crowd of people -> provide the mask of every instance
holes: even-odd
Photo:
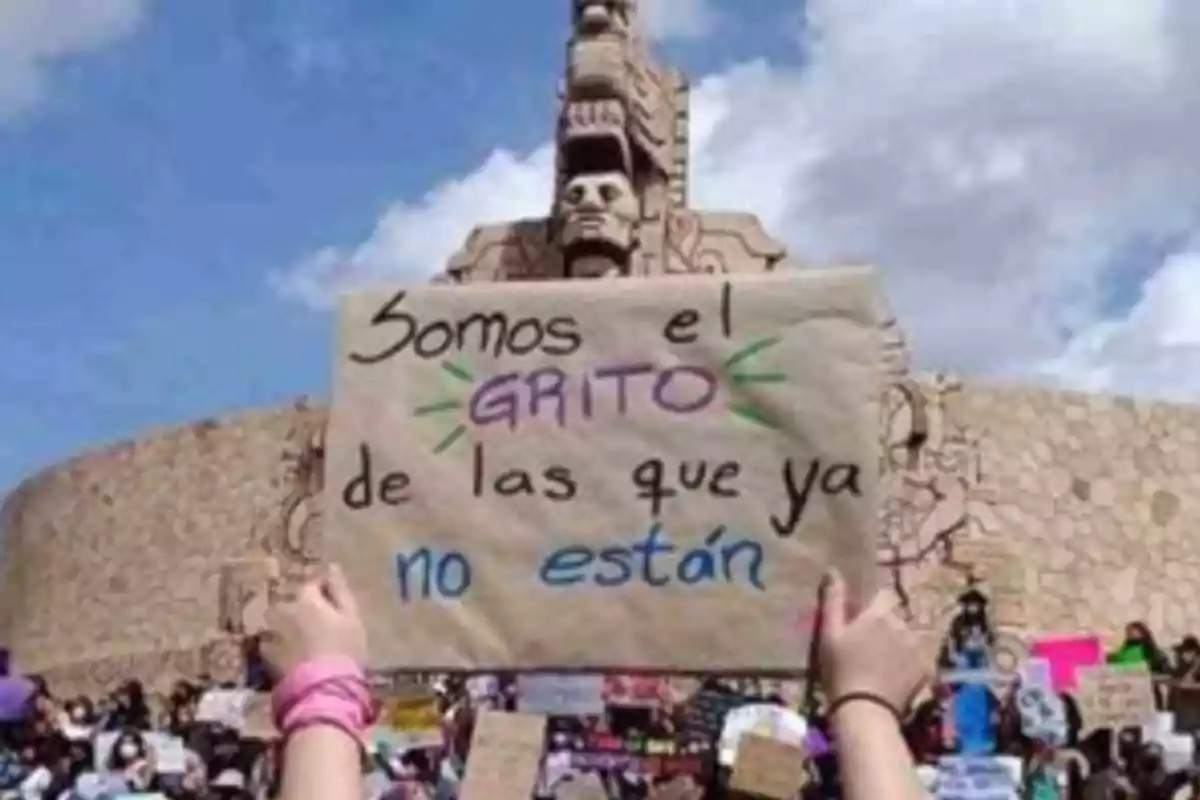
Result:
[[[139,682],[132,679],[107,698],[62,697],[37,676],[7,679],[28,685],[27,696],[0,721],[0,796],[17,800],[110,800],[133,794],[187,800],[279,797],[285,736],[245,731],[235,722],[218,722],[199,712],[208,694],[239,689],[203,678],[179,682],[166,698],[150,698]],[[1200,779],[1192,758],[1172,760],[1142,728],[1087,730],[1076,697],[1060,693],[1063,722],[1058,733],[1031,732],[1019,698],[1020,678],[1000,675],[969,692],[953,680],[936,681],[903,715],[903,736],[927,796],[973,798],[1001,797],[1167,800],[1200,795]],[[784,692],[776,682],[714,677],[699,683],[686,698],[663,693],[660,703],[611,704],[600,714],[550,716],[542,769],[533,797],[555,799],[582,781],[598,786],[612,799],[728,797],[732,764],[723,750],[726,724],[738,707],[775,708],[795,722],[793,738],[804,754],[807,781],[800,793],[807,798],[844,797],[846,763],[834,720],[838,699],[857,694],[815,684],[795,693]],[[437,738],[409,744],[365,734],[361,760],[362,800],[448,800],[457,797],[469,760],[473,722],[480,710],[521,711],[521,683],[512,676],[440,676],[430,687],[440,721]],[[1190,710],[1200,684],[1200,641],[1189,636],[1168,652],[1160,647],[1145,624],[1132,623],[1122,646],[1108,655],[1109,662],[1143,664],[1156,678],[1158,707],[1171,712],[1185,735],[1200,728],[1200,716]],[[961,596],[961,612],[946,633],[938,664],[943,677],[968,669],[989,670],[995,638],[987,616],[987,598],[975,588]],[[1009,796],[953,789],[937,784],[947,755],[1019,760],[1019,778]],[[264,676],[256,669],[246,679],[257,684]]]

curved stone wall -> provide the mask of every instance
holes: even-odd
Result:
[[[228,561],[262,553],[281,529],[283,514],[295,495],[309,423],[323,414],[298,401],[293,407],[210,420],[156,433],[71,460],[30,478],[9,496],[1,513],[4,579],[0,586],[0,640],[10,648],[16,670],[66,675],[82,664],[94,666],[93,683],[106,684],[132,669],[139,673],[210,671],[224,638],[218,627],[218,585],[222,566]],[[76,674],[72,683],[88,682]]]
[[[989,584],[1001,626],[1034,631],[1100,630],[1116,635],[1130,619],[1145,619],[1163,638],[1178,638],[1200,620],[1200,589],[1190,577],[1200,571],[1200,408],[1112,397],[979,385],[927,377],[897,385],[884,406],[881,457],[886,491],[879,559],[892,584],[906,597],[915,623],[934,631],[972,572]],[[0,642],[11,648],[16,669],[47,674],[56,685],[95,691],[132,674],[161,682],[182,674],[236,672],[237,644],[218,624],[239,614],[220,595],[221,575],[254,574],[254,560],[270,555],[287,570],[315,555],[325,410],[298,402],[292,406],[174,428],[67,462],[25,481],[0,508],[0,558],[6,572],[0,586]],[[235,598],[262,597],[254,586],[234,586]]]

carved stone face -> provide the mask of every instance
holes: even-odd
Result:
[[[628,177],[619,172],[605,172],[579,175],[570,180],[564,190],[560,202],[559,215],[562,226],[562,243],[566,249],[584,243],[602,244],[626,252],[633,249],[636,223],[639,217],[640,204]]]
[[[627,29],[630,9],[630,0],[576,0],[575,4],[576,12],[576,24],[583,31],[594,33],[602,33]]]

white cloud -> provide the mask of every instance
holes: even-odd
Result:
[[[0,119],[10,118],[34,105],[44,95],[47,67],[57,59],[98,48],[128,35],[139,26],[148,0],[0,0]]]
[[[1200,248],[1172,255],[1143,286],[1140,300],[1125,314],[1096,322],[1076,335],[1062,355],[1043,365],[1042,370],[1049,375],[1065,377],[1071,384],[1092,391],[1118,391],[1136,394],[1152,394],[1173,399],[1196,401],[1200,398]]]
[[[1200,4],[1192,0],[905,0],[808,0],[810,20],[819,33],[804,72],[756,62],[700,81],[694,94],[693,203],[704,208],[749,208],[806,262],[867,259],[881,266],[896,307],[924,365],[998,375],[1050,375],[1108,388],[1156,392],[1173,388],[1166,380],[1188,357],[1200,369],[1200,350],[1182,351],[1151,339],[1161,330],[1140,321],[1139,310],[1106,323],[1112,285],[1121,278],[1119,254],[1136,241],[1177,237],[1193,224],[1200,201],[1200,93]],[[346,250],[329,250],[278,279],[309,300],[380,277],[419,277],[437,270],[474,222],[545,212],[549,197],[551,160],[547,149],[523,157],[497,154],[474,174],[436,189],[416,204],[399,204],[387,213],[368,242]],[[1183,256],[1160,267],[1140,307],[1151,308],[1152,288],[1188,263]],[[1200,318],[1200,294],[1184,312]]]
[[[651,38],[658,40],[695,40],[705,38],[714,31],[719,17],[710,0],[640,0],[639,13],[643,28]]]

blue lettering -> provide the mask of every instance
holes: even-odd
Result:
[[[630,561],[632,553],[628,548],[614,547],[608,547],[601,550],[599,556],[599,561],[616,567],[618,571],[615,577],[598,572],[594,577],[594,581],[598,586],[607,587],[623,586],[633,578],[633,571]]]
[[[568,546],[552,552],[543,562],[539,572],[539,576],[542,582],[550,586],[567,586],[583,582],[585,578],[580,572],[594,561],[597,556],[588,548],[580,546]]]
[[[471,584],[471,567],[464,555],[458,552],[449,552],[442,557],[437,566],[436,583],[436,589],[441,596],[452,599],[457,599],[463,596]],[[452,568],[456,574],[453,587],[450,580]]]
[[[734,560],[739,554],[746,553],[750,561],[746,571],[748,582],[763,592],[766,588],[761,577],[764,555],[763,547],[757,542],[744,539],[724,545],[721,550],[721,557],[724,577],[727,582],[731,582],[735,580]],[[714,544],[726,530],[723,526],[714,531],[712,543],[706,540],[706,544]]]
[[[427,600],[433,598],[458,599],[466,594],[472,582],[472,570],[470,562],[462,553],[455,551],[438,554],[426,547],[421,547],[409,553],[399,552],[395,558],[395,566],[401,602],[407,603],[414,599]],[[417,585],[414,593],[412,585],[414,578]]]
[[[678,575],[681,582],[692,585],[706,581],[714,581],[716,577],[715,570],[715,560],[710,552],[704,549],[697,549],[689,552],[681,561],[678,568]],[[727,573],[726,580],[730,579]]]
[[[719,526],[706,536],[701,546],[685,550],[668,540],[660,523],[654,523],[644,536],[625,546],[607,546],[598,550],[582,545],[572,545],[552,551],[543,560],[538,575],[544,586],[563,587],[587,583],[604,588],[618,588],[636,581],[646,585],[661,588],[676,583],[691,586],[710,583],[747,584],[761,591],[767,591],[762,573],[765,559],[763,545],[751,539],[731,536],[725,526]]]
[[[654,523],[643,540],[634,542],[630,549],[635,556],[640,555],[644,556],[642,562],[642,578],[645,583],[651,586],[660,587],[668,585],[670,581],[670,577],[657,575],[654,571],[654,559],[656,555],[663,555],[675,552],[676,548],[672,543],[662,541],[662,527],[661,523]]]

